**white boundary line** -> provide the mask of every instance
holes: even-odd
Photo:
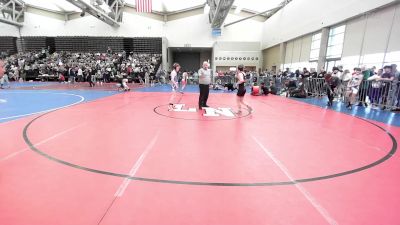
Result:
[[[141,155],[137,161],[135,163],[131,169],[129,173],[129,176],[134,176],[137,172],[142,164],[145,158],[154,146],[157,140],[159,135],[159,130],[147,146],[145,150]],[[133,180],[126,178],[125,178],[122,183],[119,187],[114,195],[116,197],[122,197],[122,196],[130,183]]]
[[[33,145],[35,147],[43,144],[58,137],[71,131],[86,124],[86,121],[85,123],[81,123],[76,126],[70,128],[60,132],[54,135],[39,142]],[[26,148],[20,150],[16,152],[14,152],[8,155],[3,157],[4,158],[0,158],[0,162],[2,162],[9,159],[14,157],[28,150],[30,150],[30,147],[26,147]]]
[[[330,215],[326,209],[320,204],[317,201],[303,186],[298,183],[293,184],[303,195],[310,203],[330,225],[338,225],[337,221],[334,220]],[[284,164],[277,159],[272,153],[272,152],[267,149],[256,137],[252,136],[253,139],[257,144],[271,159],[280,169],[289,179],[290,181],[295,182],[295,180],[292,176],[289,171],[284,165]]]
[[[80,98],[80,100],[74,103],[67,105],[50,109],[37,112],[30,113],[26,114],[18,115],[7,117],[0,118],[0,121],[10,119],[22,117],[27,116],[44,113],[52,111],[69,107],[80,103],[84,101],[85,99],[83,96],[74,94],[66,93],[61,93],[43,92],[32,92],[35,93],[46,93],[66,95],[78,97]],[[9,93],[30,93],[28,92],[6,92]],[[1,122],[0,124],[1,126]]]

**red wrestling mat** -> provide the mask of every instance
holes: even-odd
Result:
[[[376,124],[351,116],[274,96],[264,97],[246,97],[254,109],[255,113],[244,112],[240,115],[228,112],[236,111],[235,96],[227,94],[210,95],[209,104],[213,109],[199,111],[194,108],[197,104],[198,94],[185,94],[181,96],[179,109],[172,111],[167,111],[168,93],[137,93],[129,92],[82,104],[46,114],[6,123],[0,126],[0,135],[4,141],[0,142],[0,224],[27,224],[31,225],[56,224],[105,224],[109,225],[134,224],[189,224],[193,225],[216,224],[302,224],[306,225],[341,224],[399,224],[400,190],[400,157],[395,153],[400,135],[400,129]]]

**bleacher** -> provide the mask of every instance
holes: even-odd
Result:
[[[17,39],[16,37],[4,36],[5,37],[0,37],[0,52],[11,54],[13,54],[17,52],[16,39]]]
[[[54,46],[49,46],[56,51],[83,52],[105,52],[109,46],[113,51],[118,52],[124,51],[127,52],[150,54],[162,54],[162,39],[155,37],[142,37],[134,38],[112,37],[100,37],[78,36],[59,36],[57,37],[22,37],[18,40],[21,42],[22,51],[37,51],[48,47],[47,43],[53,43],[48,40],[54,38]],[[16,53],[16,37],[12,40],[8,37],[11,40],[7,41],[9,47],[4,47],[6,49],[12,48]],[[0,44],[0,50],[3,48]]]
[[[47,47],[46,44],[46,37],[40,36],[32,36],[28,37],[24,37],[18,38],[18,42],[19,41],[21,45],[22,51],[39,51]]]

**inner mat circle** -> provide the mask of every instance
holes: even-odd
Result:
[[[228,110],[232,112],[232,116],[228,116],[217,114],[218,116],[209,117],[205,116],[205,109],[198,109],[194,107],[189,105],[185,105],[183,110],[186,110],[182,112],[176,111],[169,111],[168,109],[169,105],[160,105],[154,108],[154,113],[161,116],[173,119],[186,120],[209,121],[217,121],[232,120],[244,118],[250,116],[251,112],[247,109],[243,108],[241,113],[237,113],[232,106],[224,104],[211,104],[209,105],[218,105],[212,108],[214,110],[218,110],[221,108],[230,109]],[[190,109],[194,109],[197,111],[190,112]]]

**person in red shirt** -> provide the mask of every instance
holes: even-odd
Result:
[[[65,78],[63,74],[61,72],[59,75],[59,81],[60,83],[64,83],[65,82]]]

